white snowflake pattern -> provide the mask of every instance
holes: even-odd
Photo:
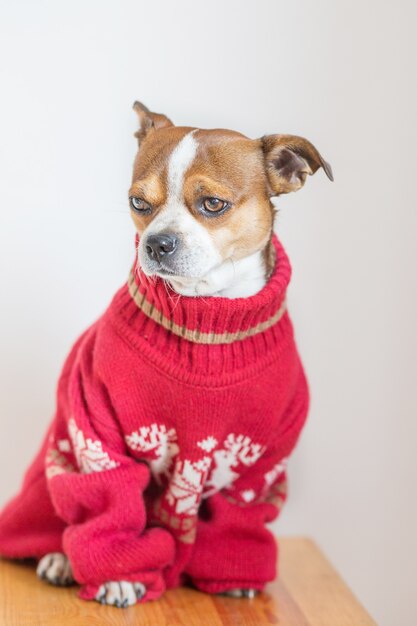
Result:
[[[248,503],[254,500],[256,495],[255,491],[252,489],[248,489],[240,492],[240,494],[243,500]]]
[[[152,474],[157,482],[160,483],[162,475],[169,476],[172,470],[173,462],[179,451],[176,432],[174,428],[167,430],[166,425],[153,423],[151,426],[144,426],[128,435],[125,438],[127,445],[133,450],[144,453],[146,459],[149,463]]]
[[[270,487],[277,479],[277,478],[283,474],[286,468],[288,459],[284,458],[277,464],[268,472],[264,474],[264,479],[267,487]]]
[[[68,458],[53,445],[54,441],[53,436],[50,440],[51,447],[48,450],[45,460],[45,470],[47,479],[49,480],[58,475],[64,473],[73,472],[75,468],[73,466],[71,462],[69,462]]]
[[[90,473],[113,469],[119,466],[119,463],[110,458],[109,454],[103,450],[103,446],[101,441],[85,437],[83,432],[76,424],[74,418],[70,418],[68,422],[68,432],[71,440],[74,453],[79,468],[82,473]]]
[[[207,437],[201,441],[197,442],[197,446],[198,446],[203,450],[208,453],[209,453],[217,446],[218,442],[213,436],[209,436]]]
[[[237,435],[233,434],[229,434],[224,444],[225,449],[229,450],[231,454],[235,456],[238,461],[246,466],[251,466],[258,460],[265,451],[265,447],[253,442],[249,436],[241,435],[243,434]]]
[[[206,454],[199,459],[195,460],[181,458],[176,429],[168,428],[163,424],[154,423],[147,426],[143,426],[124,437],[130,449],[140,453],[141,458],[148,462],[153,476],[158,484],[162,484],[162,477],[166,477],[167,485],[164,501],[178,514],[190,516],[196,515],[202,497],[206,498],[223,489],[231,486],[244,468],[253,466],[265,451],[265,447],[255,442],[247,435],[231,433],[227,436],[220,447],[217,439],[213,435],[209,435],[195,444]],[[240,493],[243,501],[249,502],[257,496],[253,490],[248,489]]]
[[[59,451],[68,453],[71,449],[71,445],[69,440],[67,439],[61,439],[59,440],[58,440],[57,444]]]

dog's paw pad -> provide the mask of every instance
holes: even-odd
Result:
[[[231,589],[221,593],[220,595],[224,595],[229,597],[238,598],[242,598],[253,599],[258,593],[259,592],[255,589],[242,589],[239,588],[235,589]]]
[[[123,581],[114,582],[110,581],[100,586],[95,598],[99,602],[102,604],[114,606],[119,608],[123,608],[134,605],[138,600],[142,599],[146,592],[145,586],[141,582],[134,583]]]
[[[46,581],[51,584],[59,586],[67,586],[73,584],[74,582],[70,563],[67,557],[61,553],[49,553],[42,558],[39,562],[36,570],[38,577]]]

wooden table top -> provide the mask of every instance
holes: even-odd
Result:
[[[212,596],[185,588],[169,591],[159,600],[124,609],[102,606],[92,601],[88,602],[78,599],[76,588],[55,588],[38,580],[32,566],[0,560],[0,626],[217,626],[376,626],[373,621],[313,542],[306,538],[282,538],[280,542],[280,578],[268,586],[265,592],[252,600]]]

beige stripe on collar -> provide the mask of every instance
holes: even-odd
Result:
[[[134,301],[144,314],[176,335],[194,343],[205,344],[227,344],[254,336],[270,328],[281,319],[286,309],[286,303],[284,299],[279,309],[268,319],[259,323],[255,326],[247,329],[234,332],[214,333],[203,332],[198,329],[191,330],[184,326],[180,326],[166,317],[152,304],[147,301],[145,295],[140,292],[138,287],[135,282],[133,270],[129,276],[128,283],[129,293]]]

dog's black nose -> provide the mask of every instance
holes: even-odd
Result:
[[[163,233],[164,234],[152,235],[148,235],[146,242],[146,251],[150,258],[160,261],[162,257],[173,254],[177,248],[178,244],[178,238],[171,234]]]

